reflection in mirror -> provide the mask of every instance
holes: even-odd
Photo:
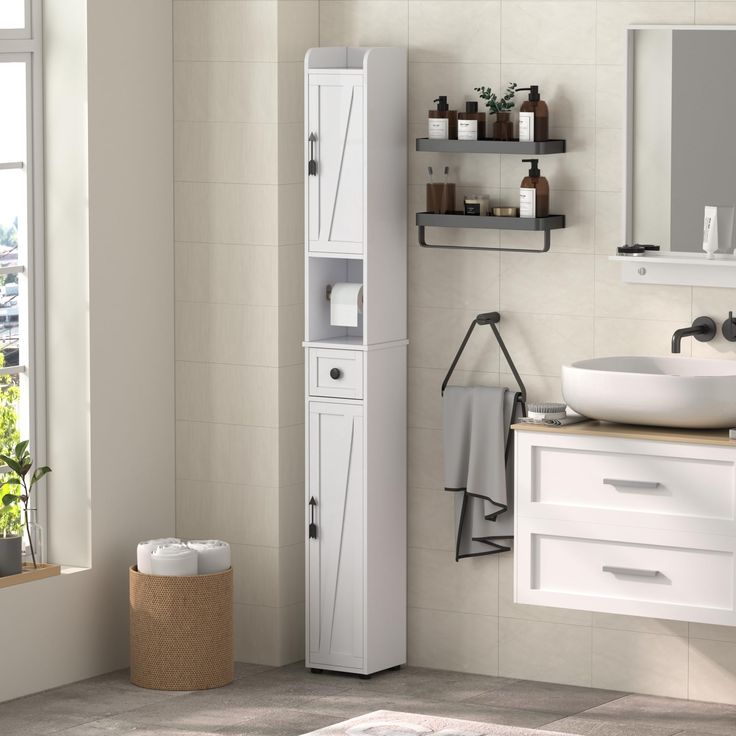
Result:
[[[717,253],[733,253],[736,228],[724,226],[724,219],[733,217],[733,208],[736,204],[736,95],[734,91],[734,71],[736,67],[736,27],[674,27],[660,26],[632,28],[628,32],[626,239],[628,243],[650,243],[660,245],[663,250],[703,252],[704,207],[717,205],[721,236]]]

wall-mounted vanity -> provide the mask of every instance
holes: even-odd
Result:
[[[591,422],[558,429],[529,424],[515,425],[516,484],[515,489],[515,599],[518,603],[736,626],[736,450],[726,430],[698,431]]]
[[[736,287],[735,230],[732,219],[730,233],[722,233],[718,251],[710,260],[702,250],[704,209],[707,204],[733,208],[736,204],[736,140],[733,123],[736,118],[736,97],[732,94],[733,70],[736,66],[736,26],[632,26],[627,31],[625,219],[625,243],[657,244],[662,250],[638,257],[615,255],[610,259],[621,262],[623,280],[630,283]]]

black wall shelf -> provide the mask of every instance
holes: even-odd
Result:
[[[542,253],[550,250],[550,230],[561,229],[565,227],[565,215],[551,215],[541,218],[501,217],[493,216],[476,216],[460,214],[437,214],[422,212],[416,214],[416,223],[419,229],[419,244],[423,247],[455,249]],[[433,244],[426,242],[425,227],[492,229],[526,231],[538,231],[544,233],[544,243],[542,249],[531,249],[496,247],[470,246],[460,246]]]
[[[456,140],[416,138],[416,150],[424,152],[465,153],[509,154],[528,155],[540,155],[562,153],[566,152],[566,140],[560,139],[537,142],[521,142],[517,140],[508,141],[492,140]]]

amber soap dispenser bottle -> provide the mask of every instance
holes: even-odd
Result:
[[[525,159],[521,161],[531,163],[528,175],[521,181],[520,192],[520,217],[529,218],[547,217],[549,213],[549,200],[550,192],[548,180],[542,176],[538,164],[538,159]]]
[[[466,111],[458,113],[458,140],[483,140],[486,136],[486,116],[484,112],[478,112],[478,105],[477,101],[466,101]]]
[[[457,139],[458,114],[456,110],[450,110],[447,101],[447,96],[442,95],[433,101],[437,103],[437,110],[429,110],[428,115],[428,139]]]
[[[538,85],[532,85],[528,88],[517,88],[516,91],[529,91],[528,99],[522,103],[519,109],[519,140],[524,142],[547,141],[549,128],[549,111],[547,103],[540,98]]]

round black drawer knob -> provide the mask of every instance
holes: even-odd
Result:
[[[330,371],[330,377],[335,380],[339,379],[342,375],[342,373],[340,369],[336,368],[332,368]]]

